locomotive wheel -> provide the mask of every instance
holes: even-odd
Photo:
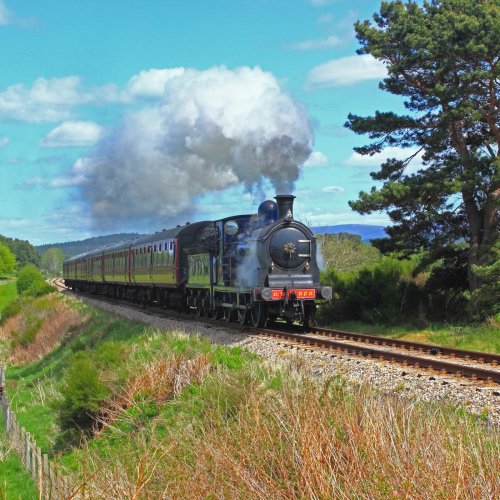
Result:
[[[196,310],[196,315],[197,317],[201,317],[204,316],[204,298],[200,295],[198,295],[195,300]]]
[[[212,312],[210,308],[210,298],[206,293],[203,297],[203,312],[205,317],[210,318],[212,317]]]
[[[238,320],[241,325],[245,325],[248,319],[248,310],[246,309],[238,309]]]
[[[221,300],[220,299],[219,297],[215,303],[215,311],[214,316],[216,320],[219,320],[223,318],[224,314],[224,308],[220,305],[217,303]]]
[[[251,307],[251,315],[252,325],[257,328],[265,326],[268,318],[266,306],[262,302],[254,301]]]
[[[237,314],[238,320],[241,325],[245,325],[247,323],[249,316],[249,311],[247,307],[247,299],[245,295],[244,294],[240,294],[239,299],[239,305],[241,306],[245,306],[245,309],[239,309],[237,310]]]
[[[316,326],[316,307],[315,305],[311,305],[306,307],[305,308],[305,312],[304,310],[305,316],[303,322],[304,329],[305,328],[311,328],[315,326]]]
[[[234,310],[228,307],[225,307],[224,310],[224,320],[227,322],[231,322],[234,316]]]

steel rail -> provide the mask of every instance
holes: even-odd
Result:
[[[372,335],[315,327],[309,329],[312,334],[322,336],[339,338],[350,341],[365,343],[367,345],[357,345],[319,337],[312,337],[302,333],[293,333],[285,331],[254,327],[202,317],[196,317],[195,320],[232,328],[255,334],[273,337],[313,346],[343,351],[350,354],[393,362],[424,369],[432,369],[441,372],[493,382],[500,384],[500,370],[464,365],[436,358],[421,357],[413,354],[415,350],[434,355],[451,355],[470,360],[474,360],[495,365],[499,364],[500,356],[494,354],[448,348],[436,345],[385,338]],[[129,307],[146,312],[143,307],[126,301],[91,295],[92,299],[108,301],[115,304]],[[370,350],[369,343],[412,350],[412,355],[378,348]],[[191,315],[176,312],[174,316],[162,310],[157,310],[158,315],[175,319],[191,319]],[[64,285],[59,284],[60,288],[65,289]],[[149,315],[152,309],[147,308]]]
[[[495,365],[500,365],[500,355],[491,353],[465,350],[417,342],[381,337],[373,335],[318,327],[310,328],[310,333],[349,340],[371,343],[378,345],[384,345],[394,347],[399,347],[405,349],[422,351],[434,355],[443,355],[478,361],[482,363],[489,363]]]
[[[433,369],[442,372],[490,381],[500,384],[500,371],[491,369],[471,366],[466,366],[434,358],[426,358],[409,354],[405,354],[387,350],[375,349],[370,349],[365,346],[355,345],[328,339],[324,339],[301,334],[283,332],[278,330],[256,329],[255,331],[262,335],[275,337],[313,346],[345,351],[349,354],[353,354],[371,358],[400,363],[406,365],[427,369]]]

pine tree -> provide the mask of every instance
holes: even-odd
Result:
[[[359,54],[370,54],[387,65],[388,75],[380,84],[381,89],[404,98],[404,104],[409,113],[402,115],[391,112],[376,112],[374,116],[364,117],[349,115],[346,126],[358,134],[368,134],[372,142],[355,150],[361,154],[373,155],[388,146],[413,149],[406,160],[389,159],[382,164],[380,170],[371,174],[373,179],[382,182],[381,188],[373,187],[369,193],[361,192],[358,200],[351,202],[351,207],[362,214],[386,209],[394,224],[388,231],[390,240],[378,243],[381,248],[411,252],[423,248],[434,250],[452,247],[456,242],[465,241],[468,247],[467,267],[469,288],[473,291],[482,286],[480,266],[492,266],[493,249],[498,238],[498,215],[500,192],[500,0],[434,0],[421,4],[411,1],[382,2],[379,13],[374,14],[374,23],[365,21],[354,24],[360,45]],[[417,154],[422,157],[423,167],[415,173],[408,171]]]

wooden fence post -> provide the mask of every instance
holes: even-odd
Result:
[[[55,487],[56,486],[55,481],[54,467],[52,462],[49,462],[49,469],[50,491],[49,495],[51,499],[53,498],[57,498],[57,491]]]
[[[31,437],[31,444],[30,442],[31,450],[31,474],[34,480],[36,481],[37,475],[37,470],[36,449],[36,442],[33,437],[32,439]]]
[[[19,448],[23,465],[25,466],[26,464],[25,442],[26,436],[26,432],[24,428],[25,427],[21,427],[19,437]]]
[[[50,481],[49,472],[49,468],[48,455],[44,454],[42,458],[43,464],[43,483],[44,499],[48,500],[50,498],[49,495],[49,479]]]
[[[62,475],[52,462],[49,462],[48,455],[42,453],[35,440],[25,428],[20,426],[16,416],[9,403],[5,393],[5,366],[0,365],[0,404],[4,417],[7,433],[10,434],[9,439],[12,447],[20,457],[25,468],[31,475],[35,481],[38,487],[38,499],[43,500],[63,499],[71,496],[72,491],[69,479]]]
[[[36,449],[37,476],[36,474],[37,485],[38,483],[39,500],[43,499],[43,483],[42,479],[43,475],[42,458],[41,450],[38,446]]]
[[[29,472],[30,471],[31,463],[31,453],[30,438],[30,434],[29,432],[25,432],[25,439],[24,443],[25,455],[25,462],[26,468]]]

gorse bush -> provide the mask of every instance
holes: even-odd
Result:
[[[7,319],[16,315],[20,312],[22,308],[21,304],[19,300],[14,300],[5,306],[3,310],[0,315],[0,325],[6,322]]]
[[[72,429],[77,428],[88,433],[91,429],[102,403],[109,394],[109,389],[101,379],[99,370],[91,354],[85,351],[82,351],[75,354],[66,372],[63,383],[61,387],[62,400],[58,405],[60,425],[62,429]]]
[[[319,320],[326,322],[336,320],[357,319],[371,323],[385,323],[393,321],[412,315],[417,315],[421,304],[423,288],[415,283],[413,273],[417,265],[417,260],[400,260],[389,257],[383,257],[379,263],[364,267],[357,272],[347,273],[338,273],[333,270],[326,271],[322,278],[323,283],[331,285],[335,294],[331,303],[324,304],[319,311]]]
[[[44,279],[39,269],[34,264],[28,264],[23,267],[19,273],[16,286],[19,294],[34,296],[42,296],[55,290],[55,288],[47,283]]]

